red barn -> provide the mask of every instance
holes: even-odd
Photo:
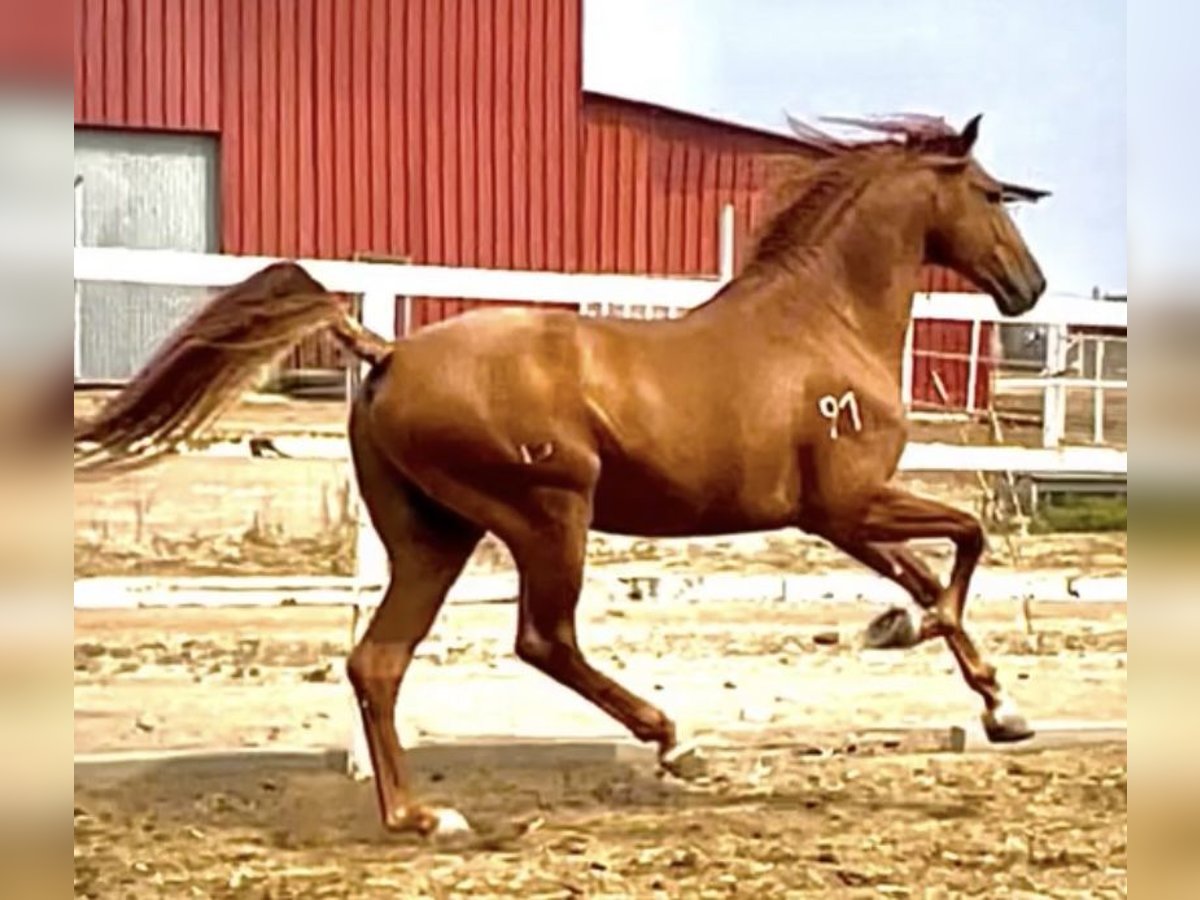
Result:
[[[586,91],[582,84],[582,0],[80,0],[76,0],[74,73],[77,170],[82,146],[100,171],[116,157],[137,159],[125,184],[103,186],[88,241],[294,257],[392,257],[420,263],[524,269],[685,275],[718,272],[718,211],[728,202],[736,208],[736,248],[742,248],[757,216],[763,153],[796,152],[785,136]],[[970,325],[932,322],[919,329],[917,350],[968,351]],[[414,328],[475,306],[471,300],[423,300],[414,305]],[[965,405],[966,363],[937,363],[957,405]],[[296,355],[297,366],[335,365],[332,348],[316,341]],[[973,290],[949,272],[930,270],[925,291]],[[181,211],[141,230],[113,209],[135,207],[143,224],[170,202]],[[936,401],[920,356],[914,378],[918,400]],[[980,377],[977,403],[986,402],[988,378]]]

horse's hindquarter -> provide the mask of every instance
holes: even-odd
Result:
[[[519,309],[482,311],[426,330],[399,344],[372,406],[373,435],[403,472],[436,497],[435,484],[449,476],[487,494],[498,487],[508,494],[525,484],[552,483],[585,487],[595,480],[595,452],[585,413],[581,383],[577,316]]]

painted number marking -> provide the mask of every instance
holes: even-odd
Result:
[[[821,397],[818,402],[818,409],[821,415],[830,421],[830,438],[835,440],[840,436],[839,425],[842,410],[848,410],[853,431],[860,432],[863,427],[857,399],[853,391],[848,391],[839,398],[832,394]]]

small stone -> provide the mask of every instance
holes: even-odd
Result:
[[[138,730],[148,733],[154,731],[158,723],[153,717],[147,714],[143,714],[136,719],[135,726]]]
[[[840,634],[836,631],[824,631],[813,635],[813,643],[819,646],[834,646],[840,643]]]
[[[769,723],[774,719],[774,715],[772,711],[764,707],[749,705],[742,708],[739,713],[739,719],[742,721],[761,724]]]
[[[332,668],[331,664],[327,663],[325,665],[310,670],[302,675],[302,680],[309,683],[323,683],[327,681],[332,673]]]
[[[1003,847],[1003,852],[1006,859],[1010,862],[1015,862],[1028,859],[1030,852],[1028,842],[1024,839],[1017,835],[1009,835],[1005,840]]]
[[[726,680],[723,684],[724,689],[737,689],[737,684],[731,680]]]
[[[699,857],[696,851],[689,848],[675,853],[669,863],[670,868],[683,869],[689,869],[696,868],[699,864]]]

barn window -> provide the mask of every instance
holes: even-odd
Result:
[[[75,132],[76,243],[85,246],[213,252],[219,250],[217,140],[213,136],[77,128]],[[78,285],[76,381],[99,383],[124,381],[144,363],[156,345],[209,294],[202,288],[91,283]]]

